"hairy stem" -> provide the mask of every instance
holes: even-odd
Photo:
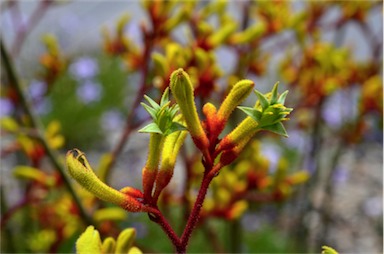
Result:
[[[185,253],[188,244],[192,233],[199,219],[200,213],[209,185],[213,178],[210,174],[205,174],[203,178],[202,183],[200,187],[199,192],[197,197],[193,208],[187,222],[186,226],[182,235],[181,238],[180,246],[178,246],[177,251],[179,253]]]

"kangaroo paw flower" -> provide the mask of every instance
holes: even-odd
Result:
[[[201,121],[198,116],[194,100],[194,95],[193,86],[190,80],[189,76],[184,70],[180,68],[171,74],[170,83],[170,87],[173,95],[179,106],[186,123],[188,130],[190,133],[194,142],[199,149],[204,150],[208,148],[209,144],[206,134],[202,126]]]
[[[104,183],[96,176],[91,167],[83,152],[77,149],[74,149],[67,152],[66,158],[66,162],[69,174],[84,188],[93,194],[100,199],[109,202],[113,203],[123,208],[128,211],[133,212],[139,212],[144,210],[145,208],[140,202],[131,196],[112,188]]]

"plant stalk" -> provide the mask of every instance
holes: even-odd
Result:
[[[43,132],[44,127],[36,115],[33,111],[32,107],[27,99],[22,87],[16,75],[13,65],[12,61],[9,56],[2,40],[0,40],[1,52],[1,57],[4,65],[5,71],[7,75],[11,85],[15,88],[23,108],[30,119],[32,127],[36,130],[36,134],[37,138],[41,143],[46,151],[47,155],[56,169],[59,173],[66,187],[73,199],[75,203],[79,210],[80,216],[83,220],[83,221],[89,225],[95,225],[91,217],[87,213],[74,189],[71,183],[69,178],[65,172],[65,167],[59,161],[57,152],[51,149],[47,141]]]

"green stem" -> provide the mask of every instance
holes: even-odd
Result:
[[[229,229],[228,233],[229,240],[228,238],[229,246],[229,252],[234,253],[241,253],[241,244],[242,234],[240,222],[238,219],[236,219],[232,221],[227,222],[229,223]]]
[[[32,127],[36,130],[37,137],[43,146],[49,158],[56,169],[59,173],[65,185],[73,199],[79,210],[81,218],[85,221],[84,222],[90,225],[95,225],[92,219],[86,212],[84,208],[71,183],[69,178],[65,172],[65,167],[60,163],[58,158],[59,156],[57,152],[51,149],[47,141],[43,132],[43,126],[39,119],[38,119],[33,111],[32,107],[28,101],[14,70],[13,64],[5,48],[3,41],[1,39],[0,43],[1,47],[1,55],[2,61],[4,65],[5,71],[11,84],[15,88],[21,103],[26,113],[30,119]]]

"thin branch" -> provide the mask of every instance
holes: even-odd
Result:
[[[36,136],[43,146],[49,158],[56,169],[59,173],[65,185],[73,199],[79,210],[81,218],[85,221],[84,222],[90,225],[95,225],[91,217],[87,213],[75,191],[71,183],[69,178],[65,172],[65,168],[63,164],[59,162],[59,156],[49,145],[46,139],[43,131],[44,129],[42,124],[39,119],[33,111],[33,109],[29,102],[17,77],[14,69],[13,64],[7,52],[4,44],[2,40],[0,40],[1,50],[1,54],[2,62],[11,85],[14,86],[20,100],[22,106],[30,119],[32,127],[36,130]]]
[[[150,56],[153,46],[153,39],[151,34],[145,41],[145,46],[143,56],[144,62],[141,74],[141,82],[139,90],[136,96],[135,100],[132,105],[131,110],[126,120],[124,131],[117,144],[111,153],[111,160],[107,167],[107,173],[105,182],[108,182],[108,178],[110,170],[112,169],[115,164],[118,157],[123,150],[124,146],[128,141],[130,135],[132,131],[139,127],[143,122],[142,120],[138,123],[133,123],[134,116],[137,109],[144,95],[148,88],[146,80],[148,75],[149,70],[149,66]]]
[[[200,212],[203,205],[204,200],[207,193],[208,188],[213,178],[210,174],[205,174],[203,178],[202,183],[200,187],[199,192],[189,217],[183,233],[181,237],[181,243],[177,250],[178,253],[185,253],[189,241],[192,233],[198,221],[200,216]]]
[[[44,0],[40,2],[39,3],[39,4],[34,11],[26,23],[21,23],[16,33],[16,37],[14,41],[13,45],[11,49],[11,54],[13,57],[17,57],[23,44],[25,41],[25,39],[32,30],[32,29],[41,19],[44,15],[44,14],[48,9],[48,7],[54,2],[50,0]]]

